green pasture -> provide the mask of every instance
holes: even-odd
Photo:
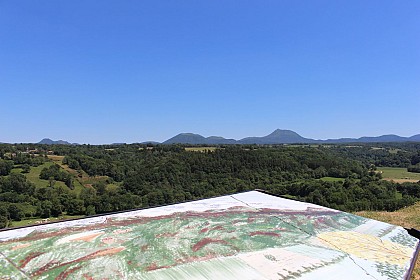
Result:
[[[381,172],[382,176],[383,179],[388,180],[393,180],[397,182],[402,182],[407,181],[405,182],[416,181],[420,181],[420,173],[418,173],[408,172],[406,168],[383,167],[377,167],[377,171]]]
[[[11,173],[18,174],[22,173],[23,169],[21,168],[16,168],[18,167],[14,168],[11,170]]]
[[[28,180],[35,185],[36,188],[46,187],[49,186],[49,181],[44,179],[40,179],[39,176],[43,168],[49,167],[55,163],[53,162],[47,162],[39,166],[35,167],[32,167],[31,165],[30,172],[25,174],[20,172],[22,172],[22,168],[13,168],[11,172],[25,175]],[[78,178],[75,177],[73,181],[74,189],[73,191],[79,194],[84,187],[79,181]],[[60,181],[55,181],[54,185],[59,186],[66,187],[65,183]]]
[[[52,166],[55,163],[51,162],[47,162],[43,164],[36,167],[32,167],[30,168],[30,172],[26,174],[24,174],[30,182],[31,182],[38,188],[45,187],[49,186],[49,182],[48,180],[40,179],[39,176],[43,168]],[[65,182],[55,181],[55,186],[60,186],[65,187],[67,186],[63,183]]]

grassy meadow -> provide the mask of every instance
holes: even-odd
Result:
[[[383,167],[382,167],[377,167],[377,171],[381,172],[382,176],[384,180],[394,181],[399,183],[408,182],[416,182],[420,181],[420,173],[418,173],[408,172],[406,168]]]
[[[47,162],[43,164],[36,167],[31,167],[29,173],[24,174],[28,180],[34,184],[36,188],[46,187],[50,185],[48,180],[40,179],[39,176],[41,172],[42,169],[50,166],[53,165],[53,162]],[[57,186],[61,186],[65,187],[67,186],[63,183],[65,182],[55,181],[55,185]],[[19,173],[23,170],[21,168],[17,168],[12,170],[12,172]]]

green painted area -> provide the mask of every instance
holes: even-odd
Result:
[[[408,172],[406,168],[402,168],[384,167],[379,167],[378,166],[377,171],[382,172],[382,178],[386,179],[401,180],[414,180],[419,181],[420,179],[420,173],[418,173]]]
[[[76,278],[84,273],[98,273],[115,268],[138,276],[150,271],[175,267],[193,262],[237,255],[239,253],[257,251],[272,248],[282,248],[307,242],[319,233],[333,229],[348,230],[356,227],[364,222],[364,218],[339,212],[328,212],[313,213],[291,212],[268,209],[258,211],[245,208],[237,208],[226,211],[208,211],[203,213],[187,212],[152,218],[120,219],[107,220],[106,224],[100,223],[86,226],[69,228],[62,230],[35,231],[26,237],[9,242],[0,243],[0,249],[14,264],[25,264],[22,268],[35,278],[54,278],[77,263],[79,268],[74,271]],[[177,275],[177,271],[172,271],[173,275]],[[47,265],[48,269],[41,269]]]
[[[1,270],[0,275],[0,279],[22,279],[27,278],[26,275],[21,272],[17,267],[13,266],[10,262],[6,260],[4,256],[0,254],[0,268]],[[4,276],[6,277],[2,277],[2,275]]]
[[[0,279],[12,276],[19,280],[23,274],[31,279],[140,279],[291,279],[306,275],[318,279],[343,269],[350,274],[355,269],[364,277],[366,271],[359,269],[350,258],[350,253],[360,258],[366,250],[377,252],[392,251],[383,255],[377,255],[385,261],[378,266],[377,256],[368,255],[366,269],[377,279],[388,279],[391,275],[402,279],[407,262],[400,263],[393,252],[408,261],[418,241],[401,228],[347,213],[253,192],[152,209],[136,211],[22,229],[0,232]],[[275,209],[274,203],[283,204],[282,209]]]
[[[264,277],[238,258],[225,258],[221,259],[215,259],[203,262],[194,262],[163,270],[157,270],[150,273],[144,273],[141,275],[141,279],[150,280],[158,280],[189,279],[264,279]]]

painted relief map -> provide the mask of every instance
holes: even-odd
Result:
[[[419,241],[409,235],[403,228],[311,204],[298,202],[276,197],[256,191],[180,204],[31,227],[0,232],[0,279],[242,279],[404,279],[413,261]]]

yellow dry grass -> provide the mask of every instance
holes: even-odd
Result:
[[[198,152],[206,152],[208,151],[213,152],[218,148],[216,147],[187,147],[186,146],[185,151]]]
[[[356,212],[355,214],[369,218],[393,224],[402,226],[406,228],[415,228],[420,230],[420,202],[417,202],[414,206],[407,207],[395,212],[375,211],[366,211]],[[415,265],[414,271],[411,280],[420,280],[420,255]]]
[[[78,175],[78,172],[75,170],[70,168],[66,165],[62,163],[64,156],[52,155],[48,155],[48,158],[52,160],[55,164],[57,164],[62,168],[68,172],[74,175]]]
[[[387,178],[383,178],[383,180],[392,181],[396,183],[407,183],[405,182],[415,183],[419,181],[420,180],[412,179],[399,179]]]

